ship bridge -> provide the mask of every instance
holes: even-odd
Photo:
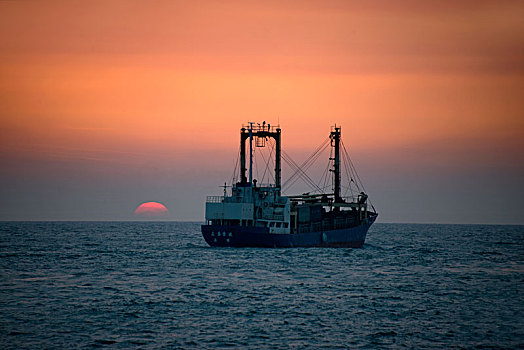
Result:
[[[230,196],[224,187],[224,196],[212,196],[207,198],[206,205],[206,219],[210,224],[267,227],[271,233],[290,233],[290,202],[288,198],[281,196],[281,130],[279,126],[274,126],[264,123],[260,124],[250,123],[247,127],[243,126],[240,131],[240,181],[232,186]],[[274,155],[275,163],[274,174],[275,184],[257,184],[257,180],[253,178],[253,147],[264,147],[268,138],[275,139]],[[246,158],[247,151],[249,152]]]

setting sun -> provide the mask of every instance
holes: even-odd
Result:
[[[134,214],[136,217],[145,218],[166,218],[169,214],[168,209],[162,204],[155,202],[147,202],[142,204],[135,209]]]

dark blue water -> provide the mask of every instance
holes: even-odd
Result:
[[[430,225],[375,224],[370,231],[364,249],[325,249],[319,248],[261,249],[208,248],[201,237],[198,223],[123,223],[50,222],[46,223],[0,223],[0,348],[86,348],[97,347],[120,348],[225,348],[229,347],[285,349],[292,348],[478,348],[493,347],[524,348],[524,226]]]

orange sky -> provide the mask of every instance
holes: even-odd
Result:
[[[97,169],[121,167],[123,173],[136,168],[153,168],[169,175],[173,182],[186,181],[173,164],[184,164],[184,173],[203,166],[229,174],[238,148],[238,131],[242,123],[265,120],[283,126],[285,148],[299,160],[311,152],[326,136],[334,122],[343,126],[343,136],[371,175],[385,163],[392,167],[381,170],[394,173],[397,168],[451,172],[458,168],[478,169],[488,163],[508,174],[517,172],[511,186],[522,193],[524,138],[524,3],[517,1],[402,1],[323,1],[263,1],[209,1],[187,2],[164,1],[0,1],[0,114],[2,129],[0,156],[12,165],[3,171],[6,185],[21,171],[35,173],[34,183],[41,184],[38,172],[54,162],[69,163],[94,172],[91,186],[105,179]],[[148,200],[159,200],[174,208],[186,199],[136,198],[131,207]],[[201,205],[179,215],[174,218],[198,220],[203,216]],[[213,187],[227,178],[205,178]],[[379,188],[390,180],[371,176]],[[46,177],[60,178],[50,165]],[[144,177],[149,184],[156,176],[152,174]],[[16,198],[17,190],[6,191]],[[137,176],[134,186],[142,186]],[[219,154],[220,161],[208,154]],[[23,200],[18,210],[25,211]]]

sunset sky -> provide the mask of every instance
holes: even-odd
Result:
[[[0,220],[129,220],[140,203],[155,201],[167,206],[171,220],[203,221],[205,196],[221,194],[220,185],[231,179],[239,145],[239,128],[250,121],[281,124],[283,149],[300,164],[326,138],[333,124],[342,125],[342,136],[382,222],[461,223],[524,223],[524,1],[97,1],[0,1]],[[291,173],[284,167],[283,179]]]

